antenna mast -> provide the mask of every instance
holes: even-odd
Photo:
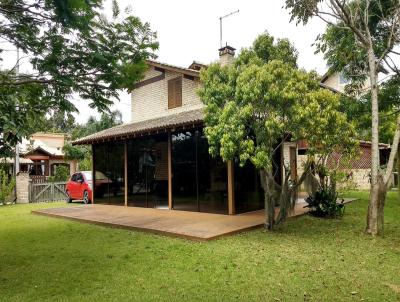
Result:
[[[239,8],[238,10],[230,13],[219,18],[220,22],[220,48],[224,47],[222,45],[222,19],[223,19],[237,13],[239,13]]]

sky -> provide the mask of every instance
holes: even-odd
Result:
[[[197,1],[171,0],[165,1],[143,0],[118,0],[122,12],[126,6],[131,6],[133,15],[137,16],[144,22],[149,22],[152,30],[157,32],[157,39],[160,47],[156,53],[159,61],[183,67],[188,67],[195,60],[206,64],[217,60],[220,43],[219,17],[240,9],[238,13],[223,19],[223,45],[227,44],[239,50],[244,47],[249,47],[257,36],[266,31],[278,38],[287,38],[293,42],[299,53],[298,65],[308,71],[315,70],[322,75],[326,70],[326,64],[321,55],[314,53],[316,49],[312,46],[318,34],[324,32],[325,25],[320,19],[314,19],[305,26],[290,23],[290,17],[287,10],[284,9],[284,0],[266,0],[262,1],[248,0],[207,0]],[[119,109],[122,113],[124,122],[130,122],[130,95],[123,91],[120,95],[120,102],[115,103],[111,109]],[[73,100],[79,109],[79,114],[75,114],[76,122],[84,123],[90,115],[99,115],[96,111],[88,107],[86,101],[77,99]],[[15,60],[15,51],[11,50],[5,53],[5,60],[0,64],[0,68],[9,67]],[[107,0],[104,6],[105,14],[111,14],[111,1]],[[29,71],[29,64],[24,63],[21,67],[21,72]]]

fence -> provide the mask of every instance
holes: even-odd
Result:
[[[31,182],[29,186],[29,202],[33,203],[40,202],[48,202],[63,201],[67,201],[68,196],[65,191],[66,182],[38,182],[40,183]]]

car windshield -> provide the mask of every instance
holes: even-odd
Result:
[[[107,176],[103,173],[99,171],[94,172],[96,173],[96,179],[99,180],[107,179]],[[83,173],[87,181],[92,181],[92,172],[90,171],[85,171],[81,172]]]

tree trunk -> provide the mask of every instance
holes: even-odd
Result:
[[[369,71],[371,91],[372,115],[372,123],[371,152],[371,183],[370,198],[368,210],[366,232],[374,236],[378,234],[378,221],[380,188],[379,187],[379,167],[380,163],[379,158],[379,120],[378,97],[377,69],[376,60],[372,46],[368,49]]]
[[[275,229],[274,228],[275,222],[275,198],[274,198],[276,194],[275,182],[269,171],[268,171],[264,169],[260,170],[260,175],[261,185],[263,189],[264,193],[264,198],[266,218],[265,225],[266,229],[271,230]]]
[[[378,201],[378,205],[377,224],[377,235],[381,235],[383,234],[384,226],[384,209],[385,201],[387,190],[387,183],[386,185],[383,179],[383,175],[382,177],[380,174],[378,182],[379,184]]]
[[[398,148],[397,153],[397,182],[398,196],[398,200],[400,203],[400,148]]]

